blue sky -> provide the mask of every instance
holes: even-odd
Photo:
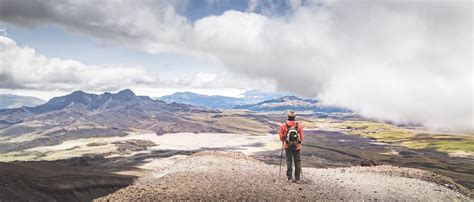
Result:
[[[228,10],[232,10],[243,11],[247,10],[249,2],[246,0],[221,0],[223,1],[215,0],[216,1],[210,0],[195,0],[193,1],[189,1],[187,7],[180,12],[184,15],[189,19],[193,21],[197,19],[211,15],[220,15]]]

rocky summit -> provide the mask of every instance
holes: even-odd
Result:
[[[389,166],[334,168],[323,169],[311,168],[303,168],[302,182],[298,183],[288,182],[284,173],[279,177],[279,166],[269,165],[239,153],[204,151],[195,154],[188,158],[138,179],[128,187],[96,200],[97,201],[174,200],[346,200],[420,200],[425,201],[442,200],[468,200],[464,195],[443,185],[449,182],[441,176],[422,170]]]

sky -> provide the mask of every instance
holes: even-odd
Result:
[[[47,98],[78,90],[93,92],[116,91],[126,88],[154,97],[179,91],[193,91],[198,93],[237,96],[249,89],[283,92],[320,99],[323,103],[349,108],[367,117],[401,123],[418,123],[434,128],[464,130],[474,130],[472,26],[472,0],[462,0],[278,0],[122,0],[110,1],[0,0],[0,93],[13,93]]]

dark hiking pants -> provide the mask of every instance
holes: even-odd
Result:
[[[291,145],[287,150],[286,148],[287,166],[287,175],[288,179],[292,179],[292,173],[293,169],[292,168],[293,161],[294,159],[295,169],[295,180],[300,181],[301,167],[300,150],[296,150],[296,146],[295,145]]]

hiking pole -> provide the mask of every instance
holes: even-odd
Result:
[[[282,157],[284,144],[282,140],[282,146],[280,158],[280,165],[279,178],[281,178],[281,173],[282,161],[283,155]]]

